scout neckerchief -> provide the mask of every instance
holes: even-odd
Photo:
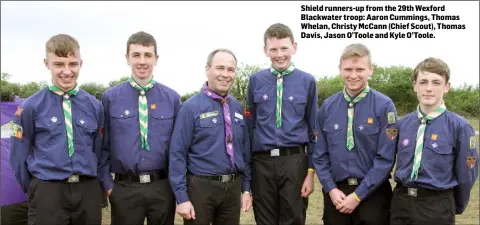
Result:
[[[368,93],[370,89],[368,85],[367,86],[357,97],[355,97],[352,101],[349,95],[347,93],[345,87],[343,91],[344,97],[349,105],[348,106],[348,120],[347,131],[346,146],[349,151],[353,150],[354,145],[353,126],[354,108],[354,104],[355,104],[364,98]]]
[[[414,161],[413,166],[410,178],[412,180],[416,180],[418,177],[418,171],[421,165],[422,152],[423,148],[424,134],[426,126],[427,121],[432,120],[436,118],[445,112],[446,108],[446,107],[443,102],[435,111],[429,113],[428,115],[424,116],[424,115],[421,111],[419,106],[417,106],[417,114],[420,121],[420,125],[417,132],[416,147],[415,146]]]
[[[277,128],[280,128],[282,124],[282,106],[283,86],[283,76],[289,75],[295,68],[293,62],[288,68],[280,72],[275,68],[274,68],[272,63],[271,70],[271,72],[275,75],[277,76],[277,80],[276,91],[277,95],[276,110],[276,124]]]
[[[224,97],[222,97],[213,91],[205,84],[204,84],[202,88],[203,93],[204,93],[209,97],[220,102],[222,105],[223,109],[223,113],[225,124],[225,141],[227,153],[230,157],[231,165],[233,168],[234,164],[234,157],[233,138],[233,134],[231,126],[230,109],[229,110],[228,100],[229,94],[228,94]]]
[[[63,102],[62,104],[63,112],[65,119],[65,125],[67,136],[67,137],[68,154],[70,158],[74,153],[74,139],[73,135],[72,116],[71,102],[70,97],[71,95],[75,95],[78,93],[79,89],[78,85],[73,89],[65,93],[56,86],[55,85],[51,85],[48,87],[50,91],[54,92],[54,93],[63,97]]]
[[[153,87],[154,87],[155,83],[153,79],[147,84],[143,87],[142,87],[135,82],[131,76],[128,80],[132,87],[139,91],[140,93],[138,101],[139,120],[139,124],[141,137],[141,147],[147,150],[148,151],[150,151],[147,138],[148,136],[148,106],[147,101],[146,92]]]

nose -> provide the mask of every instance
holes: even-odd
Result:
[[[69,66],[65,66],[67,67],[64,67],[62,72],[64,75],[68,75],[72,74],[72,71],[70,67]]]

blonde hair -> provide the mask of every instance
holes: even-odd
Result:
[[[61,57],[67,57],[70,55],[76,55],[80,48],[78,41],[74,38],[66,34],[58,34],[56,35],[51,37],[46,43],[46,53],[54,53],[56,56]]]
[[[359,58],[364,57],[366,56],[368,60],[368,63],[371,67],[372,63],[370,52],[368,48],[365,45],[356,43],[358,44],[352,44],[348,46],[343,50],[340,60],[340,66],[344,59],[355,58]]]

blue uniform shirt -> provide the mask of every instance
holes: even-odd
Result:
[[[325,192],[329,192],[336,187],[336,183],[344,180],[348,178],[354,178],[363,179],[355,191],[358,197],[363,200],[368,196],[380,185],[387,179],[394,164],[396,136],[397,132],[396,127],[397,114],[395,106],[390,98],[375,90],[370,87],[370,92],[360,101],[354,105],[353,129],[354,137],[354,147],[350,152],[346,147],[346,141],[348,118],[347,114],[348,108],[348,104],[344,97],[343,92],[339,92],[327,98],[321,106],[317,115],[317,126],[320,130],[315,151],[313,155],[313,161],[317,175],[322,185]],[[389,112],[392,118],[388,119]]]
[[[24,101],[14,120],[23,130],[21,138],[12,136],[11,140],[12,145],[9,156],[11,165],[23,190],[27,192],[32,176],[42,180],[64,180],[74,174],[96,177],[98,164],[101,154],[101,146],[102,138],[99,131],[103,124],[103,110],[100,101],[81,89],[76,95],[70,97],[71,103],[74,144],[74,153],[72,157],[68,156],[67,137],[62,105],[63,97],[51,92],[47,87],[31,96]]]
[[[232,119],[232,124],[234,155],[235,168],[231,168],[230,159],[226,151],[225,142],[225,127],[223,113],[223,108],[220,102],[212,99],[202,92],[200,92],[189,99],[183,104],[178,113],[178,117],[172,137],[172,141],[170,147],[170,166],[169,175],[170,183],[179,204],[185,202],[189,201],[186,184],[186,172],[195,175],[213,176],[229,174],[236,172],[242,174],[242,191],[250,191],[251,170],[250,165],[251,156],[249,139],[243,111],[243,106],[232,96],[228,97],[228,102]]]
[[[249,79],[246,102],[247,108],[245,113],[248,117],[247,121],[251,140],[252,152],[268,151],[272,149],[288,147],[294,147],[300,145],[307,145],[307,151],[309,168],[313,168],[311,161],[311,156],[315,146],[316,136],[316,122],[315,122],[317,110],[317,92],[315,79],[312,75],[295,68],[291,74],[284,76],[283,85],[282,124],[280,128],[276,128],[276,86],[277,78],[269,69],[265,69],[251,75]]]
[[[148,107],[148,134],[147,139],[150,147],[150,151],[141,148],[141,141],[138,112],[138,105],[139,91],[132,87],[129,82],[124,82],[104,92],[102,101],[105,111],[105,131],[102,160],[102,166],[101,181],[105,191],[113,188],[113,180],[110,173],[129,174],[136,174],[168,168],[168,150],[176,114],[180,106],[180,97],[178,93],[163,84],[157,83],[150,89],[146,92]]]
[[[456,212],[459,214],[463,212],[469,202],[470,192],[478,176],[478,165],[476,162],[478,155],[475,139],[475,133],[469,122],[451,111],[446,110],[442,115],[427,123],[424,136],[424,146],[422,152],[422,159],[418,174],[418,179],[414,181],[410,181],[410,175],[413,167],[413,163],[416,141],[416,137],[420,122],[416,112],[412,112],[400,120],[398,124],[399,132],[399,136],[397,148],[397,164],[395,174],[395,181],[409,187],[419,187],[436,190],[442,190],[454,188],[456,207]]]

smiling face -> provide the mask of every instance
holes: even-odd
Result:
[[[366,87],[368,83],[368,78],[372,75],[373,71],[373,66],[371,60],[370,52],[367,47],[361,44],[353,44],[346,47],[341,55],[339,68],[340,72],[340,77],[342,78],[346,90],[349,95],[352,96],[356,95]]]
[[[76,87],[78,78],[82,64],[82,60],[80,54],[80,47],[78,41],[74,38],[65,34],[59,34],[51,37],[46,44],[46,57],[44,60],[44,64],[51,73],[51,80],[53,84],[63,91],[66,92]]]
[[[206,68],[205,68],[208,81],[208,87],[217,93],[223,96],[226,95],[229,90],[233,84],[235,77],[236,65],[236,61],[235,57],[231,53],[223,51],[219,51],[212,53],[214,54],[207,64]]]
[[[127,56],[127,63],[131,68],[132,76],[138,80],[149,80],[153,77],[152,73],[155,65],[156,67],[158,56],[155,55],[154,46],[144,46],[140,44],[130,44],[129,48],[129,52]]]
[[[264,36],[264,51],[265,55],[269,58],[274,68],[278,70],[278,71],[282,71],[286,69],[290,66],[292,57],[296,53],[297,45],[294,39],[293,34],[290,28],[283,24],[278,23],[272,25],[265,31]]]
[[[413,87],[420,105],[423,108],[436,108],[443,103],[443,95],[448,92],[450,88],[449,77],[449,69],[446,63],[438,59],[432,58],[428,58],[418,64],[414,71],[413,82]]]

